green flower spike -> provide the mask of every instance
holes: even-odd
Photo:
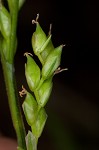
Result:
[[[25,65],[25,74],[28,85],[31,91],[35,91],[33,90],[38,86],[40,79],[40,69],[34,60],[29,54],[30,53],[26,53],[24,54],[27,58],[27,63]]]
[[[46,79],[47,79],[51,76],[53,76],[54,72],[59,66],[61,61],[61,57],[62,51],[64,45],[61,45],[59,46],[52,51],[47,58],[45,63],[42,69],[42,76],[43,80]]]

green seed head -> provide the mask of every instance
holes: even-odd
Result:
[[[31,91],[35,91],[34,90],[37,86],[39,84],[40,78],[40,69],[36,63],[31,56],[26,53],[25,56],[26,54],[27,59],[27,63],[25,65],[25,74],[28,85]]]
[[[33,96],[28,92],[27,93],[25,99],[22,105],[23,110],[27,121],[30,126],[32,126],[33,123],[36,117],[37,113],[37,103]]]

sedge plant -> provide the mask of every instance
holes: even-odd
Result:
[[[4,1],[0,0],[0,54],[1,62],[3,70],[4,77],[6,88],[11,115],[14,128],[16,132],[17,139],[18,145],[17,149],[20,150],[37,150],[37,148],[38,140],[41,135],[45,125],[47,118],[47,114],[45,110],[45,106],[48,101],[52,91],[53,83],[53,79],[54,75],[66,69],[60,69],[61,58],[62,50],[64,46],[63,44],[60,45],[56,47],[54,47],[52,40],[51,27],[48,35],[45,33],[38,22],[39,14],[37,14],[36,20],[32,20],[32,23],[36,25],[36,29],[32,36],[31,41],[33,52],[38,58],[40,62],[42,67],[39,67],[35,60],[34,61],[33,55],[27,52],[23,55],[26,57],[27,61],[25,64],[25,73],[26,81],[31,92],[27,91],[22,85],[22,91],[18,91],[16,85],[15,72],[14,61],[14,57],[16,53],[17,47],[17,29],[18,13],[22,6],[24,2],[24,0],[7,0],[8,6],[8,8],[6,8]],[[20,103],[18,97],[19,93],[21,97],[25,96],[22,106],[23,111],[28,125],[30,126],[31,130],[30,130],[26,133],[22,114],[21,109]]]

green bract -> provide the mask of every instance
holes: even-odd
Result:
[[[36,138],[39,138],[40,137],[42,132],[47,119],[47,115],[44,108],[41,108],[35,121],[32,126],[32,130],[33,136],[34,134]]]
[[[50,96],[52,89],[52,84],[53,86],[52,79],[53,78],[48,78],[50,79],[45,80],[41,87],[40,87],[38,91],[39,97],[39,99],[38,104],[42,107],[44,107],[46,104]]]
[[[50,53],[53,49],[54,51],[54,47],[51,39],[49,42],[43,51],[42,50],[41,56],[44,62],[45,62],[47,57]]]
[[[36,101],[32,95],[28,92],[27,93],[25,99],[22,105],[25,116],[27,121],[30,126],[32,126],[32,125],[34,122],[36,118],[37,112],[37,106],[38,106]]]
[[[37,150],[37,140],[35,136],[33,135],[31,131],[28,131],[28,133],[26,137],[26,144],[27,150]]]
[[[53,75],[54,71],[58,68],[60,64],[62,51],[63,45],[61,45],[59,46],[52,51],[47,58],[45,64],[43,66],[42,71],[42,75],[43,79],[47,79],[51,76]]]
[[[43,45],[46,41],[47,39],[46,35],[42,29],[38,22],[36,22],[36,31],[33,33],[32,38],[32,44],[33,50],[36,55],[41,52],[40,51],[40,50]]]
[[[11,18],[9,13],[6,8],[2,5],[1,4],[0,11],[0,30],[2,34],[5,39],[8,39],[9,35],[10,37],[11,31]]]
[[[27,63],[25,65],[25,73],[28,85],[32,92],[38,85],[40,80],[40,69],[36,63],[30,55],[26,54],[27,59]]]
[[[35,54],[36,55],[40,54],[45,48],[49,42],[51,38],[51,35],[47,38],[46,34],[44,32],[38,22],[36,22],[36,31],[33,33],[32,38],[32,44],[33,50]]]

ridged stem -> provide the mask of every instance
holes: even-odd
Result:
[[[17,137],[18,145],[20,147],[24,149],[25,150],[26,150],[25,137],[25,130],[22,117],[21,113],[21,109],[19,103],[16,85],[15,77],[15,73],[14,66],[13,64],[9,64],[9,63],[5,61],[3,55],[1,55],[1,59],[2,65],[4,76],[6,88],[8,99],[10,111],[13,123],[13,125],[15,129]]]

